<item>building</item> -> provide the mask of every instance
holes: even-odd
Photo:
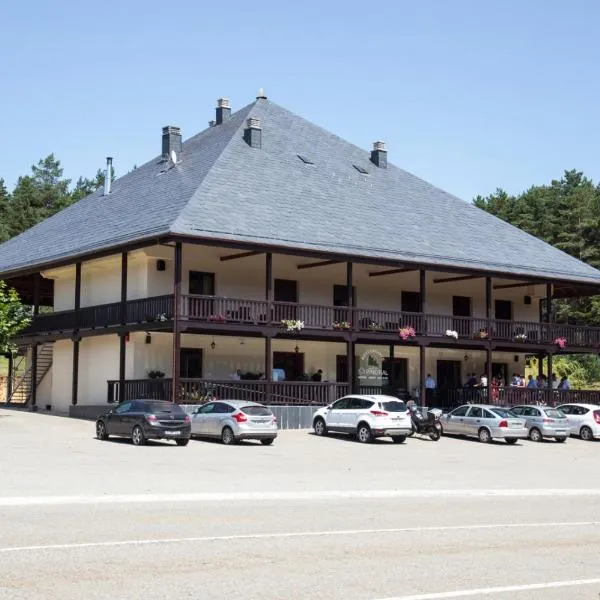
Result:
[[[159,156],[1,246],[0,275],[34,305],[35,319],[18,341],[23,349],[20,370],[13,360],[9,398],[66,412],[137,396],[166,396],[181,402],[197,401],[208,394],[241,395],[271,403],[323,403],[350,390],[388,390],[424,396],[427,373],[435,380],[439,402],[460,402],[462,385],[469,374],[510,377],[515,372],[523,373],[527,356],[550,357],[558,351],[599,352],[600,329],[552,323],[551,299],[600,292],[600,272],[510,225],[388,163],[385,144],[377,141],[369,153],[272,103],[261,93],[256,101],[232,114],[228,100],[221,98],[210,126],[184,143],[178,127],[163,127]]]

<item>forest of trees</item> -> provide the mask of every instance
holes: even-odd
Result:
[[[519,195],[511,195],[499,188],[490,196],[474,198],[475,205],[571,254],[595,267],[600,269],[600,185],[596,185],[579,171],[564,171],[562,178],[547,185],[534,186]],[[11,238],[102,186],[104,182],[104,173],[99,169],[93,178],[80,177],[74,184],[64,177],[60,162],[51,154],[31,167],[31,173],[20,177],[11,192],[0,177],[0,242]],[[600,296],[554,302],[555,317],[558,321],[580,324],[600,325]],[[588,386],[600,379],[600,362],[596,356],[565,357],[556,362],[559,373],[569,375],[573,383]]]

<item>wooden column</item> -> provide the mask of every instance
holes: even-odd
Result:
[[[123,329],[127,323],[127,289],[128,267],[128,252],[124,251],[121,255],[121,279],[120,322]],[[125,398],[126,361],[126,352],[127,334],[123,330],[119,337],[119,392],[118,403],[123,402]]]
[[[491,324],[492,314],[493,290],[492,285],[492,277],[486,277],[485,284],[486,311],[486,318],[487,322],[486,325],[488,333],[488,337],[491,338],[492,336],[492,328]]]
[[[174,303],[173,332],[173,354],[172,367],[173,371],[172,382],[172,402],[177,402],[179,398],[180,378],[180,362],[181,340],[180,324],[181,302],[182,268],[182,243],[177,241],[174,251],[174,279],[173,283]]]
[[[266,388],[266,392],[265,403],[267,404],[271,401],[272,387],[273,364],[272,362],[272,339],[269,335],[265,339],[265,366]]]
[[[546,322],[548,325],[547,332],[548,330],[548,343],[552,343],[554,338],[551,330],[552,318],[552,284],[548,283],[546,286]]]
[[[419,389],[419,396],[421,405],[425,405],[427,401],[426,397],[425,378],[425,346],[421,344],[419,347],[419,382],[420,380]]]
[[[36,343],[32,345],[31,375],[31,397],[30,395],[32,411],[37,409],[37,374],[38,352],[38,344]],[[34,275],[33,286],[33,318],[34,322],[39,315],[40,294],[41,274],[37,273]]]
[[[267,301],[266,322],[268,324],[272,323],[273,317],[273,268],[272,253],[267,253],[265,259],[265,300]]]
[[[552,352],[548,352],[548,366],[547,364],[548,371],[548,389],[547,393],[548,397],[548,401],[551,402],[553,399],[552,377],[553,367],[553,356]]]
[[[538,364],[538,376],[541,376],[543,373],[543,364],[544,354],[540,352],[537,356]]]
[[[423,314],[426,310],[426,270],[420,270],[419,275],[419,285],[420,307],[420,312]],[[425,335],[427,334],[427,322],[425,317],[422,317],[423,320],[420,334]]]
[[[38,352],[38,343],[34,343],[32,347],[31,375],[31,407],[33,411],[37,410],[37,374]]]
[[[73,337],[73,349],[72,372],[72,405],[75,406],[78,402],[78,387],[79,365],[80,338],[79,333],[79,313],[81,301],[81,289],[82,267],[82,263],[79,261],[76,265],[75,280],[74,303],[74,312],[75,310],[74,321],[75,329]]]
[[[487,370],[486,374],[488,382],[488,388],[487,392],[488,396],[488,402],[491,401],[492,372],[492,350],[491,343],[488,342],[486,350],[486,354]]]
[[[353,292],[353,264],[350,262],[346,262],[346,278],[347,296],[348,318],[347,316],[348,323],[352,324],[352,329],[354,329],[356,324],[354,323],[353,314],[354,295]]]
[[[355,361],[354,357],[355,349],[355,344],[351,341],[347,341],[347,373],[348,393],[354,393],[355,385],[355,379],[354,366]]]

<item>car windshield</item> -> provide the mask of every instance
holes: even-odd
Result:
[[[501,418],[516,417],[518,417],[518,415],[509,410],[502,408],[492,408],[491,411],[495,414]]]
[[[402,401],[389,401],[380,403],[383,410],[390,412],[406,412],[407,408],[406,404]]]
[[[547,416],[547,417],[557,419],[566,419],[566,415],[565,415],[561,412],[559,410],[553,409],[546,409],[545,412]]]
[[[151,413],[164,413],[183,414],[184,412],[182,408],[179,405],[168,402],[147,402],[148,411]]]
[[[258,405],[250,405],[239,409],[246,414],[250,416],[269,416],[273,414],[267,407]]]

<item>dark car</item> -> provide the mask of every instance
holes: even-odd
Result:
[[[131,438],[134,445],[144,445],[148,439],[165,439],[174,440],[178,446],[186,446],[191,436],[191,419],[179,405],[165,401],[143,400],[130,400],[110,409],[99,417],[96,423],[96,430],[97,438],[101,440],[107,440],[111,435]]]

